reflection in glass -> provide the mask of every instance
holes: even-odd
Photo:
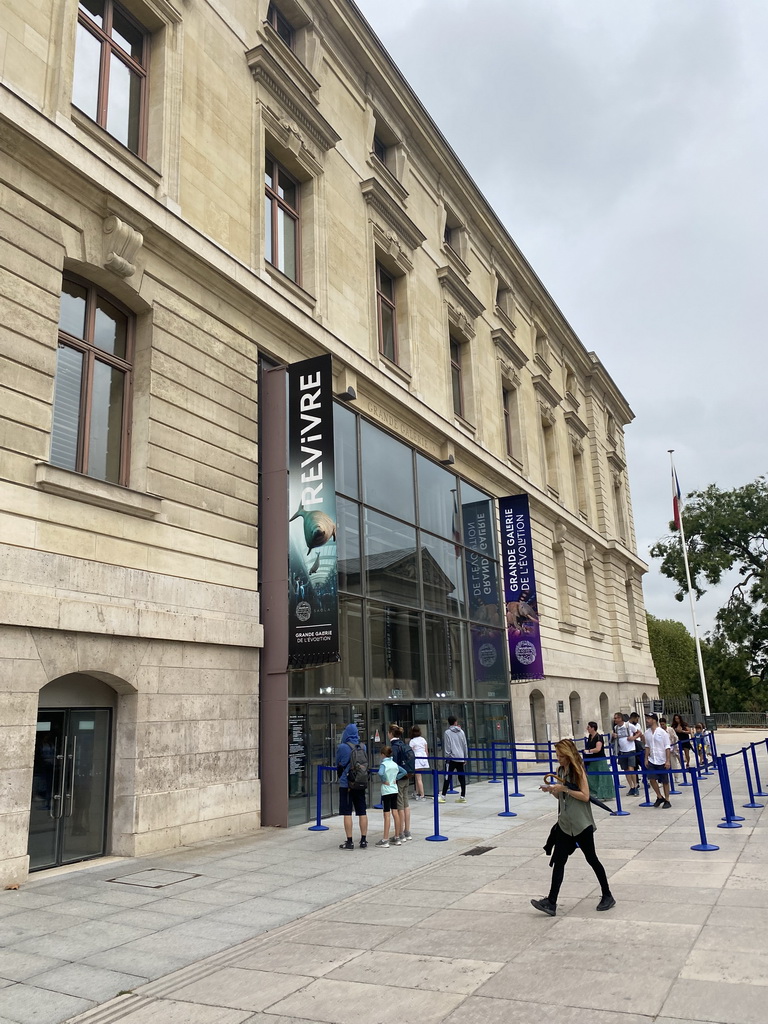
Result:
[[[99,361],[94,362],[87,474],[98,479],[119,482],[120,477],[122,428],[125,382],[125,373]]]
[[[364,502],[411,522],[415,522],[415,506],[412,455],[411,449],[364,420],[361,423],[361,436],[363,483]]]
[[[425,620],[425,641],[428,693],[432,698],[450,698],[464,696],[464,682],[469,679],[469,672],[465,626],[461,623],[451,619],[427,616]]]
[[[493,499],[488,495],[461,480],[460,492],[463,527],[463,539],[465,544],[485,554],[492,558],[496,558],[496,524]]]
[[[421,455],[417,455],[417,468],[419,507],[419,523],[423,528],[444,537],[460,540],[460,526],[458,510],[458,482],[456,476]]]
[[[338,585],[340,590],[360,594],[362,589],[361,568],[359,506],[337,495],[337,545]]]
[[[507,667],[506,644],[506,634],[501,630],[471,624],[470,629],[474,685],[474,696],[481,698],[496,698],[507,699],[509,674]]]
[[[139,151],[139,123],[141,88],[141,79],[122,62],[113,52],[110,57],[109,86],[109,102],[106,127],[109,133],[134,153]]]
[[[77,107],[93,120],[97,120],[101,48],[101,44],[92,33],[78,23],[77,33],[72,102]]]
[[[61,330],[77,338],[84,338],[85,326],[86,291],[84,287],[65,278],[62,283],[62,288],[59,325]]]
[[[421,639],[418,614],[393,605],[383,606],[369,604],[368,608],[371,663],[371,696],[375,698],[403,699],[424,696],[421,662]]]
[[[416,532],[414,528],[405,525],[387,516],[365,509],[365,548],[364,563],[366,574],[366,588],[368,596],[383,600],[414,605],[419,601],[418,576],[418,566],[416,556]]]
[[[358,497],[358,468],[357,453],[356,416],[349,410],[336,401],[334,405],[335,462],[336,490],[352,497]]]
[[[77,470],[77,461],[83,365],[83,355],[69,346],[60,345],[58,351],[55,384],[50,461],[54,465],[73,470]]]
[[[113,12],[112,39],[127,53],[140,63],[142,62],[144,37],[143,33],[124,16],[116,7]]]
[[[101,27],[103,27],[104,0],[79,0],[79,9],[88,15],[88,17]]]
[[[362,603],[358,600],[341,596],[339,600],[339,629],[341,661],[301,671],[290,671],[289,676],[290,696],[297,699],[307,697],[337,698],[342,697],[363,697],[364,693],[365,664],[363,638]]]
[[[96,299],[94,334],[93,340],[95,345],[104,351],[122,358],[126,358],[127,338],[127,316],[119,310],[103,297],[99,295]]]
[[[278,268],[292,280],[297,281],[296,244],[296,235],[297,223],[294,218],[278,207],[277,214],[277,251],[275,263]]]
[[[466,610],[464,595],[464,581],[462,569],[461,548],[449,542],[438,539],[422,532],[421,537],[421,563],[423,584],[424,604],[429,609],[454,614],[464,615]]]

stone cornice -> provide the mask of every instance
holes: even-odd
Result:
[[[533,387],[549,406],[553,408],[558,406],[561,402],[561,397],[544,375],[538,374],[532,378]]]
[[[565,421],[569,428],[580,438],[586,437],[589,431],[587,426],[576,413],[572,411],[565,412]]]
[[[331,125],[306,98],[301,86],[295,82],[263,43],[246,52],[246,60],[256,83],[264,87],[273,98],[277,101],[283,112],[296,121],[322,151],[332,149],[341,139]]]
[[[404,212],[392,198],[389,193],[376,178],[369,178],[361,183],[360,187],[364,198],[371,210],[379,214],[387,224],[411,250],[415,250],[422,245],[427,237]]]
[[[451,267],[445,266],[437,270],[437,276],[441,286],[453,297],[463,309],[468,317],[473,320],[480,316],[486,308]]]
[[[608,453],[607,460],[610,466],[616,473],[621,474],[626,470],[626,462],[617,452],[613,451]]]
[[[520,370],[528,361],[528,357],[514,341],[508,332],[502,328],[497,328],[491,332],[491,337],[497,349],[497,356],[502,359],[510,363],[515,369]]]

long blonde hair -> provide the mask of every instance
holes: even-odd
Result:
[[[555,743],[555,751],[557,755],[561,755],[566,758],[568,763],[565,769],[566,773],[566,778],[570,781],[580,785],[581,781],[585,774],[584,765],[580,754],[573,740],[569,739],[564,739]]]

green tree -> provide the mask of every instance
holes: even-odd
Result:
[[[659,618],[647,613],[647,621],[650,649],[659,682],[659,692],[661,697],[669,698],[686,697],[691,693],[700,690],[694,638],[680,621]]]
[[[732,570],[738,574],[738,580],[724,606],[719,610],[710,642],[717,647],[718,656],[733,660],[734,665],[743,667],[747,678],[756,677],[763,683],[768,677],[768,482],[764,476],[755,481],[729,491],[722,490],[715,485],[688,495],[684,508],[684,521],[693,589],[697,597],[705,592],[706,584],[717,585]],[[677,600],[683,601],[687,591],[680,533],[673,534],[657,542],[651,549],[651,555],[662,559],[661,572],[678,584]]]

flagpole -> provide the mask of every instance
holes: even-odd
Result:
[[[684,528],[682,510],[682,506],[678,501],[678,517],[683,557],[689,597],[697,658],[703,698],[705,715],[710,716],[710,709],[697,622],[693,592],[687,550],[687,545]],[[677,494],[677,479],[673,457],[674,450],[669,450],[673,485]]]

